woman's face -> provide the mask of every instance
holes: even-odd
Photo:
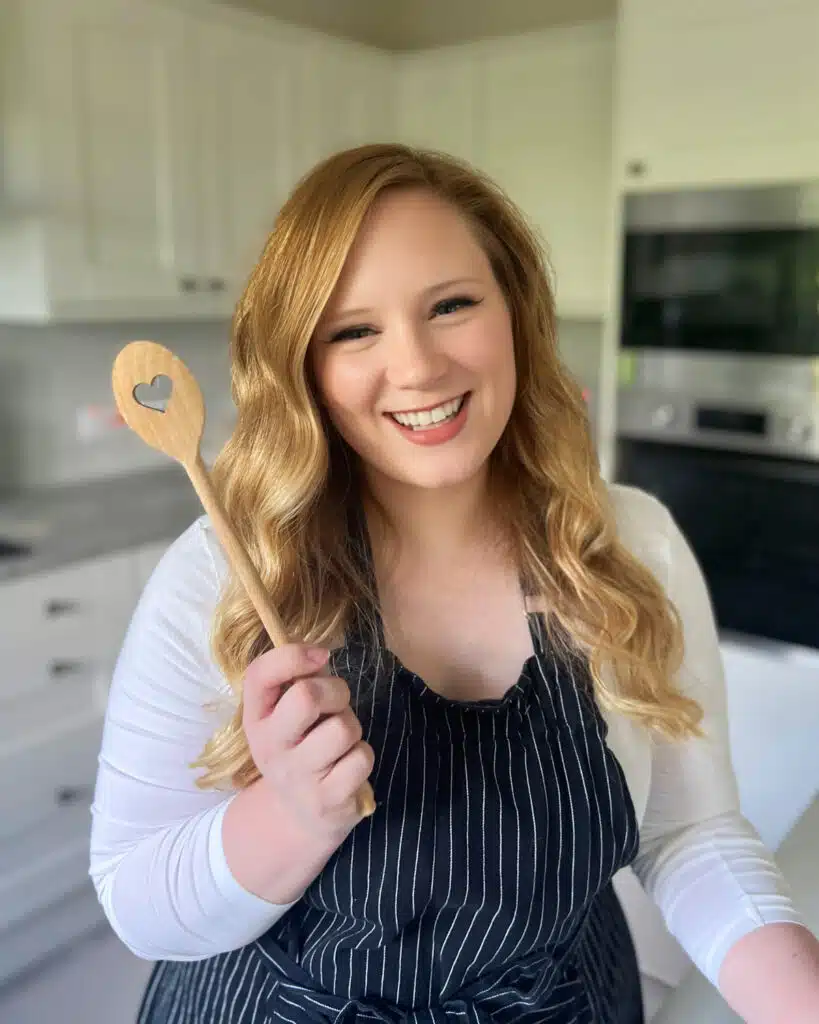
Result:
[[[334,293],[317,327],[311,349],[319,396],[337,430],[363,461],[368,475],[421,488],[446,488],[464,483],[482,472],[510,417],[517,388],[510,313],[486,256],[459,212],[433,194],[416,190],[382,194],[365,220]]]

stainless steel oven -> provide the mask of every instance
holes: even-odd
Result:
[[[628,197],[625,212],[626,231],[622,303],[622,344],[630,350],[730,354],[810,359],[819,356],[819,182],[800,186],[711,190]]]
[[[776,409],[751,399],[722,403],[709,396],[642,392],[621,398],[616,478],[653,493],[668,507],[693,547],[707,580],[721,630],[819,649],[819,460],[813,438],[780,440],[787,421]]]
[[[668,506],[690,541],[706,575],[721,629],[819,649],[819,184],[810,186],[631,197],[627,201],[618,397],[616,478],[652,492]]]

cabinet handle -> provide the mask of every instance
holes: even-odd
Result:
[[[181,277],[179,283],[180,291],[187,293],[191,293],[197,291],[198,287],[198,284],[196,279],[192,277]]]
[[[85,663],[80,660],[58,660],[52,662],[49,667],[49,672],[52,678],[56,679],[60,679],[70,675],[78,674],[83,670]]]
[[[212,278],[209,282],[209,288],[211,292],[223,292],[226,288],[226,280],[219,278]]]
[[[46,617],[53,619],[62,617],[62,616],[76,612],[80,606],[79,602],[75,600],[53,599],[48,601],[45,606],[45,611]]]
[[[646,170],[646,165],[644,161],[640,160],[630,160],[626,166],[627,174],[632,177],[638,177],[643,175]]]
[[[93,797],[93,787],[90,785],[84,785],[70,786],[59,787],[55,792],[54,797],[56,805],[63,807],[74,806],[81,803],[88,803]]]

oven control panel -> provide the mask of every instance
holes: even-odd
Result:
[[[819,408],[807,403],[802,406],[784,403],[741,402],[735,399],[729,402],[654,389],[628,388],[618,393],[617,414],[617,434],[622,437],[710,447],[819,460]]]

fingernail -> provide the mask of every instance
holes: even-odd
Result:
[[[307,654],[308,659],[317,665],[322,665],[326,663],[329,657],[329,652],[327,649],[319,647],[312,647],[308,649]]]

